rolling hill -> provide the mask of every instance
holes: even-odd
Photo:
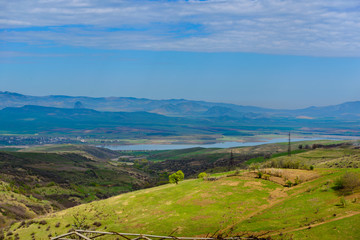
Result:
[[[58,135],[63,133],[68,134],[93,135],[106,134],[110,136],[114,134],[118,136],[127,137],[139,134],[148,135],[154,135],[164,133],[166,135],[177,133],[176,128],[180,128],[180,131],[186,132],[186,124],[191,124],[193,121],[177,118],[172,118],[157,114],[145,112],[101,112],[90,109],[74,109],[34,106],[31,105],[18,108],[10,107],[0,110],[0,131],[12,133],[31,134],[39,133],[53,135]]]
[[[154,184],[153,178],[148,174],[135,168],[116,166],[109,162],[110,157],[118,156],[115,152],[90,147],[66,145],[67,146],[55,146],[46,148],[47,152],[43,152],[26,149],[27,152],[8,152],[0,151],[0,228],[8,225],[11,221],[15,220],[30,219],[42,214],[49,213],[94,200],[107,198],[121,193],[143,188]]]
[[[305,149],[294,150],[292,156],[286,156],[287,143],[269,144],[243,148],[221,149],[206,149],[200,148],[150,152],[145,155],[153,164],[146,164],[144,169],[151,170],[154,165],[159,170],[169,171],[189,168],[188,174],[205,170],[212,174],[207,182],[199,179],[186,180],[177,185],[164,185],[119,195],[119,193],[134,190],[134,183],[143,188],[150,177],[139,168],[131,168],[115,164],[109,160],[123,154],[104,149],[85,146],[65,145],[44,146],[23,149],[18,152],[0,152],[0,228],[4,227],[5,239],[44,239],[70,231],[77,219],[81,219],[83,228],[104,231],[113,231],[182,236],[205,236],[210,233],[220,237],[229,236],[244,236],[271,239],[340,239],[350,235],[354,240],[360,237],[357,225],[360,215],[360,188],[347,195],[334,189],[337,179],[348,172],[360,174],[359,141],[313,141],[292,143],[293,150],[301,144]],[[245,170],[222,173],[212,173],[214,165],[205,163],[215,161],[221,166],[217,171],[226,169],[230,151],[233,152],[236,164],[245,164],[260,163],[263,173],[270,174],[269,178],[258,178],[256,172]],[[315,171],[296,169],[268,169],[274,163],[300,163],[299,167],[314,165]],[[287,186],[288,181],[299,184],[292,187]],[[109,197],[105,200],[93,201]],[[86,203],[75,207],[70,206]]]
[[[360,135],[357,121],[340,121],[333,119],[304,119],[277,117],[265,117],[252,113],[235,113],[226,108],[212,108],[207,117],[198,118],[172,117],[146,112],[103,112],[90,109],[45,107],[39,106],[28,105],[21,107],[8,107],[0,110],[0,140],[2,144],[9,145],[13,144],[22,145],[23,140],[13,141],[9,135],[23,135],[34,138],[49,137],[62,137],[64,142],[80,142],[77,137],[87,138],[94,144],[100,144],[103,139],[115,140],[118,144],[144,140],[172,141],[185,142],[197,141],[201,143],[210,143],[221,141],[226,138],[236,141],[240,138],[249,137],[253,140],[262,136],[270,135],[274,136],[284,134],[291,130],[293,134],[306,135],[322,135],[355,136]],[[213,113],[221,112],[221,117],[216,117]],[[41,144],[39,139],[36,143]]]
[[[65,233],[69,231],[76,218],[83,219],[83,228],[105,231],[127,232],[166,235],[173,233],[174,236],[205,236],[209,234],[216,234],[236,236],[277,236],[282,235],[294,239],[303,239],[304,233],[310,239],[325,239],[318,235],[310,234],[321,230],[307,230],[314,227],[323,228],[332,233],[332,239],[341,239],[345,235],[358,238],[357,222],[346,221],[360,216],[360,204],[352,199],[359,199],[359,193],[345,197],[346,207],[339,207],[340,198],[331,187],[333,181],[345,172],[341,170],[319,170],[315,171],[295,170],[283,170],[283,174],[300,176],[305,182],[291,188],[285,187],[275,182],[252,177],[251,173],[243,172],[236,174],[229,173],[217,176],[218,180],[214,181],[192,180],[187,180],[177,185],[173,184],[124,194],[104,200],[94,202],[44,216],[29,223],[25,222],[13,224],[5,233],[17,235],[22,239],[27,239],[34,235],[36,239],[45,239],[58,233]],[[344,228],[337,227],[337,231],[331,231],[334,223],[344,221],[351,226]]]
[[[231,104],[184,100],[155,100],[131,98],[96,98],[86,97],[52,96],[36,97],[7,92],[0,92],[0,145],[36,145],[60,143],[87,143],[96,145],[158,143],[166,144],[177,143],[191,143],[204,144],[228,141],[256,141],[260,139],[277,137],[286,134],[290,131],[299,137],[310,136],[327,136],[347,137],[360,136],[358,125],[358,120],[360,112],[358,102],[351,102],[329,107],[314,107],[296,110],[277,110]]]

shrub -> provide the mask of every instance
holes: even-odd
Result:
[[[270,159],[272,155],[271,153],[267,153],[265,154],[264,154],[263,158],[266,159]]]
[[[288,158],[280,158],[278,159],[272,159],[262,164],[262,167],[267,168],[282,168],[299,169],[306,169],[307,167],[305,164],[301,163],[298,161]]]
[[[294,184],[292,185],[297,185],[301,183],[301,181],[299,177],[297,175],[294,181]]]
[[[288,181],[287,179],[286,184],[285,186],[289,187],[293,186],[293,184],[289,179]]]
[[[49,187],[57,185],[54,183],[56,182],[49,182],[46,186]]]
[[[258,178],[262,178],[263,173],[260,171],[257,172]]]
[[[93,225],[97,227],[101,227],[99,226],[103,225],[99,222],[94,222]]]
[[[211,181],[216,181],[220,179],[222,177],[208,177],[204,180]]]
[[[198,176],[199,179],[203,179],[207,177],[207,173],[203,172],[201,172]]]
[[[270,176],[269,174],[264,174],[263,177],[265,180],[269,180]]]
[[[41,225],[46,225],[47,223],[47,221],[46,220],[42,220],[38,223]]]
[[[327,185],[323,185],[320,189],[321,192],[325,192],[329,191],[329,186]]]
[[[250,170],[254,171],[259,169],[260,168],[260,164],[256,163],[251,163],[249,167],[249,171]]]
[[[87,221],[87,217],[85,216],[81,216],[80,214],[76,214],[74,215],[73,216],[73,222],[72,226],[76,229],[81,229],[85,230],[89,228],[89,227],[85,222]]]
[[[310,167],[310,170],[314,170],[314,166],[312,164]]]
[[[358,174],[356,173],[350,172],[346,172],[346,173],[335,181],[334,186],[333,188],[336,190],[341,190],[345,192],[345,193],[349,193],[349,192],[353,193],[353,192],[356,188],[360,187],[360,178]]]
[[[342,197],[341,196],[339,206],[343,208],[345,208],[347,204],[345,199],[346,198]]]

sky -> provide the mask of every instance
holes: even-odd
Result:
[[[44,95],[57,94],[77,96],[115,96],[160,99],[180,98],[289,109],[337,104],[348,101],[360,101],[360,2],[351,0],[314,0],[310,1],[278,0],[170,0],[166,1],[146,0],[18,0],[12,1],[0,0],[0,91],[9,91],[32,95]]]

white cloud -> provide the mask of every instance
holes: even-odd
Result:
[[[11,42],[22,42],[34,44],[40,44],[49,42],[74,46],[84,46],[98,48],[121,49],[169,50],[182,51],[230,51],[325,56],[360,56],[360,1],[344,0],[323,0],[303,1],[281,0],[231,0],[192,1],[96,0],[20,0],[0,2],[0,8],[4,9],[0,14],[0,26],[5,29],[0,34],[0,39]],[[16,28],[29,27],[61,26],[41,31],[28,30],[16,31]],[[119,28],[123,30],[112,31],[108,28]]]

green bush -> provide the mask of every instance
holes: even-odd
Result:
[[[54,183],[56,182],[49,182],[46,186],[49,187],[57,185]]]
[[[199,179],[203,179],[207,177],[207,173],[205,172],[201,172],[198,176]]]
[[[344,197],[341,197],[340,200],[339,206],[343,208],[345,208],[347,204],[347,203]]]
[[[269,180],[270,176],[269,174],[264,174],[263,177],[265,180]]]
[[[335,181],[333,189],[338,190],[344,191],[345,193],[349,193],[349,192],[353,193],[355,189],[359,188],[360,186],[360,178],[359,174],[351,172],[346,172],[346,173]]]
[[[258,178],[262,178],[263,173],[260,171],[257,172]]]
[[[285,186],[289,187],[293,186],[293,184],[289,179],[288,181],[287,179],[286,184]]]
[[[263,164],[262,165],[263,168],[281,168],[298,169],[308,169],[307,165],[296,160],[280,158],[278,159],[272,159],[268,161]]]

